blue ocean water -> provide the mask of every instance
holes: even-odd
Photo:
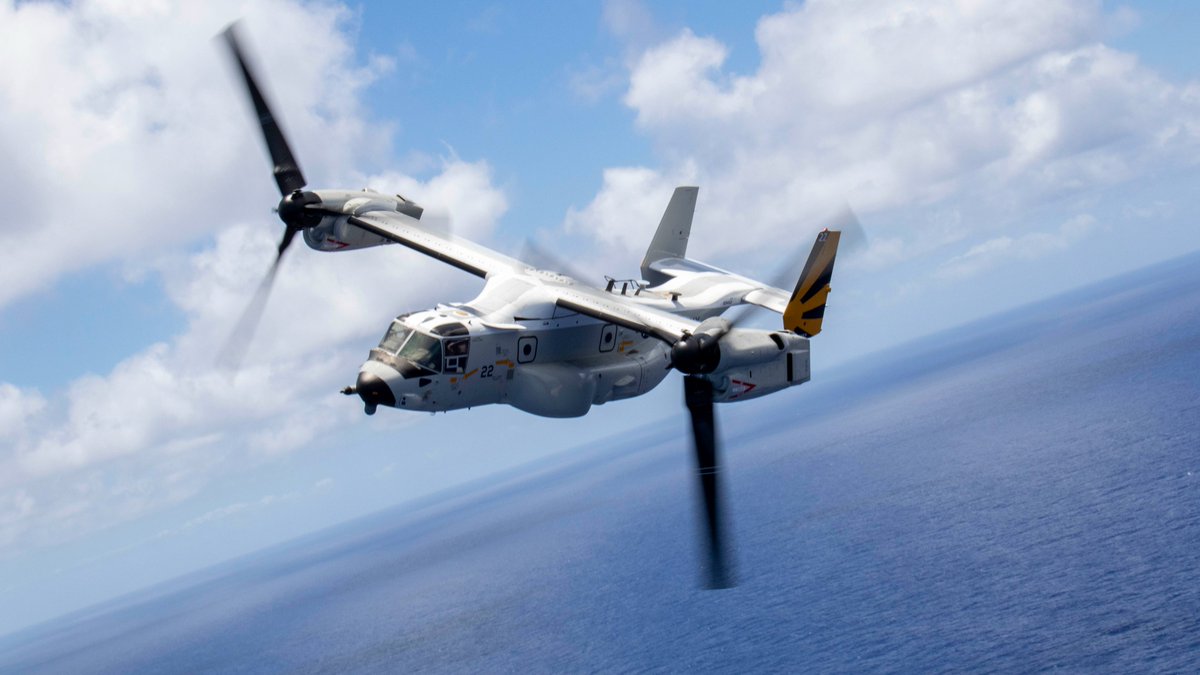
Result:
[[[719,407],[740,585],[724,592],[698,591],[697,529],[686,421],[593,444],[476,487],[381,513],[0,640],[0,670],[7,672],[105,672],[292,671],[296,672],[765,671],[788,672],[939,671],[1200,672],[1200,255],[1191,255],[825,372],[810,384],[759,402]]]

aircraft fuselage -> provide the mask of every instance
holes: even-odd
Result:
[[[670,370],[670,347],[655,336],[558,307],[543,286],[574,283],[570,278],[550,272],[539,272],[490,278],[481,294],[469,303],[446,305],[397,317],[361,369],[355,390],[365,401],[369,413],[378,405],[433,413],[502,402],[538,416],[569,417],[585,415],[591,406],[642,395],[660,384]],[[754,353],[753,363],[741,368],[734,362],[716,378],[719,402],[754,397],[808,380],[808,340],[787,334],[772,334],[766,331],[746,331],[740,340],[758,339],[762,345],[742,345],[741,353]],[[629,288],[623,299],[670,308],[697,319],[717,315],[729,305],[723,297],[710,297],[706,306],[683,306],[667,292],[646,289],[632,297]]]

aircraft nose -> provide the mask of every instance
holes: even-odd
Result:
[[[394,407],[396,403],[395,396],[385,380],[371,372],[361,371],[358,376],[356,386],[357,393],[365,403],[367,414],[373,414],[377,405]]]

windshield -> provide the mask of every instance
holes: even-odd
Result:
[[[405,327],[400,322],[394,322],[389,328],[380,344],[380,348],[392,354],[396,354],[407,337],[411,334],[411,330]]]
[[[440,372],[442,359],[440,338],[420,333],[413,333],[400,350],[398,355],[434,372]]]

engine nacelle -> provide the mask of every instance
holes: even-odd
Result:
[[[347,216],[324,218],[320,225],[303,231],[304,240],[309,247],[324,252],[361,249],[391,243],[388,239],[349,224]]]
[[[790,332],[771,332],[753,329],[733,329],[720,339],[720,358],[715,372],[719,373],[728,369],[760,364],[777,358],[781,352],[800,349],[807,352],[807,339]]]
[[[399,212],[418,221],[423,213],[422,207],[397,195],[389,195],[367,190],[357,192],[334,190],[320,190],[315,192],[320,198],[323,209],[346,214],[341,216],[326,216],[318,226],[303,230],[304,240],[309,247],[323,252],[358,249],[393,243],[388,239],[348,224],[348,217],[375,211]]]
[[[767,356],[757,362],[748,364],[748,358],[742,360],[745,364],[723,369],[707,377],[714,383],[714,400],[718,402],[740,401],[755,398],[806,382],[810,379],[810,361],[808,339],[791,334],[771,334],[779,337],[783,348],[775,347],[773,355],[765,354],[759,349],[755,350],[760,357]]]

